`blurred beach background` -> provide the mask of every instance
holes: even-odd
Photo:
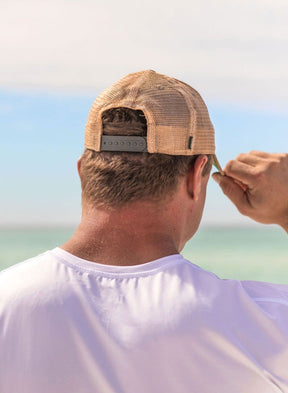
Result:
[[[204,227],[200,228],[195,237],[188,242],[182,253],[187,259],[222,278],[242,280],[257,280],[277,283],[288,284],[287,234],[276,227],[250,228],[239,228],[235,227],[227,228],[216,227],[212,228]],[[0,270],[50,249],[59,246],[67,240],[73,234],[73,228],[51,228],[23,229],[0,230]]]
[[[257,150],[272,152],[287,152],[288,148],[288,3],[284,0],[267,1],[263,0],[180,0],[176,2],[169,0],[137,2],[130,0],[101,2],[92,0],[51,0],[47,2],[32,0],[2,0],[0,19],[0,207],[0,270],[32,256],[61,244],[73,233],[81,216],[81,192],[75,164],[83,150],[85,125],[90,106],[101,91],[115,81],[131,72],[149,69],[183,80],[198,90],[206,102],[216,133],[217,155],[222,165],[242,152]],[[287,235],[279,228],[259,225],[240,215],[214,182],[210,181],[208,187],[207,202],[200,230],[184,249],[183,254],[192,261],[224,278],[248,279],[288,283],[288,248]]]

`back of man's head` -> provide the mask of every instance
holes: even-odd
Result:
[[[189,86],[177,80],[158,74],[153,71],[145,71],[134,74],[130,74],[104,91],[96,100],[91,109],[86,127],[85,142],[86,148],[82,157],[80,175],[82,187],[82,195],[83,201],[94,206],[119,207],[125,204],[142,200],[157,201],[171,197],[176,189],[180,177],[185,175],[199,154],[206,154],[209,158],[203,174],[206,175],[210,170],[213,159],[215,160],[214,130],[209,118],[207,109],[199,94]]]

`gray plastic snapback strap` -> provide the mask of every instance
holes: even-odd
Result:
[[[120,136],[102,135],[101,140],[101,146],[100,150],[102,151],[133,152],[147,152],[147,141],[146,137],[140,136]]]

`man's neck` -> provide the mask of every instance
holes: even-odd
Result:
[[[177,228],[169,220],[170,214],[163,214],[162,209],[149,206],[144,208],[140,205],[132,208],[112,211],[108,211],[103,209],[97,209],[83,215],[82,221],[71,239],[62,246],[63,249],[80,258],[104,264],[113,265],[136,265],[141,264],[170,255],[179,253],[181,246]]]

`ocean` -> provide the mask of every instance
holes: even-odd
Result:
[[[288,284],[288,241],[287,234],[279,228],[273,226],[238,228],[233,227],[229,228],[217,227],[210,228],[206,227],[200,228],[197,233],[186,245],[182,254],[192,262],[224,279],[253,280]],[[35,229],[0,229],[0,270],[4,269],[47,250],[63,244],[72,234],[75,228],[39,228]]]

